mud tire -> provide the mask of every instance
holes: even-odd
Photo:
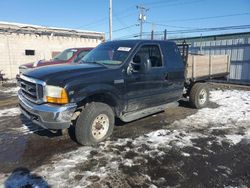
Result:
[[[90,103],[85,105],[76,122],[75,133],[76,139],[79,144],[84,145],[95,145],[109,137],[112,134],[114,126],[114,113],[111,107],[108,105],[104,103],[98,102],[92,102]],[[105,132],[105,134],[102,138],[98,139],[97,140],[93,134],[93,130],[92,128],[97,117],[101,116],[99,115],[103,115],[108,118],[109,125]]]
[[[207,106],[209,101],[209,89],[207,85],[208,84],[202,83],[197,83],[193,85],[190,92],[189,99],[190,105],[194,108],[195,108],[199,109]]]

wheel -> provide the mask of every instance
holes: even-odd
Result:
[[[207,105],[209,101],[209,89],[207,85],[203,83],[197,83],[193,85],[190,92],[189,99],[190,102],[192,107],[199,109],[207,106]]]
[[[114,126],[114,113],[111,107],[104,103],[97,102],[94,102],[87,104],[83,109],[78,118],[76,122],[75,133],[76,139],[79,144],[84,145],[95,145],[100,142],[104,140],[112,134]]]

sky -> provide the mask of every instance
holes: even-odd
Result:
[[[250,27],[246,27],[247,29],[216,31],[210,30],[206,32],[202,31],[188,33],[184,33],[183,30],[194,30],[205,28],[212,28],[233,26],[250,25],[250,0],[125,0],[113,0],[113,39],[123,39],[137,36],[140,31],[139,23],[138,19],[139,15],[139,11],[135,6],[142,5],[148,9],[146,12],[146,20],[143,26],[144,38],[154,29],[155,33],[161,35],[166,28],[169,38],[206,35],[250,31]],[[0,0],[0,21],[15,22],[29,24],[77,29],[105,32],[107,40],[109,37],[109,0],[23,0]]]

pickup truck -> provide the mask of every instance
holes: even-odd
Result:
[[[227,58],[221,58],[227,60],[219,64],[221,70],[213,73],[213,69],[217,70],[213,65],[212,58],[205,56],[191,57],[189,61],[184,62],[178,47],[174,42],[168,41],[146,40],[125,40],[121,41],[110,41],[101,44],[86,55],[79,64],[69,64],[44,67],[29,71],[21,75],[20,84],[20,89],[18,93],[20,107],[23,114],[34,122],[34,123],[51,130],[58,130],[68,128],[74,125],[76,140],[83,145],[92,145],[102,141],[109,137],[113,131],[115,118],[118,118],[125,122],[129,122],[164,110],[169,107],[178,105],[178,100],[183,97],[188,98],[192,107],[201,108],[207,105],[209,98],[209,90],[205,81],[213,77],[222,77],[227,75],[229,70]],[[199,65],[198,59],[206,65]],[[201,74],[196,70],[201,68]]]
[[[37,61],[33,63],[27,63],[20,66],[19,67],[19,74],[21,74],[26,71],[34,68],[39,67],[45,66],[58,64],[71,63],[76,62],[82,59],[89,51],[93,49],[94,48],[69,48],[56,55],[55,57],[48,61],[43,60]],[[19,76],[20,75],[16,76],[19,77]]]

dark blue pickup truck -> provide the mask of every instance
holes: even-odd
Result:
[[[85,56],[80,63],[75,64],[59,65],[38,68],[24,73],[21,77],[20,82],[20,89],[18,95],[22,112],[27,117],[37,124],[47,129],[56,130],[68,128],[71,126],[75,126],[76,139],[80,144],[87,145],[95,144],[110,136],[113,130],[115,117],[127,122],[135,120],[163,110],[170,106],[177,105],[177,101],[184,96],[189,98],[190,102],[193,107],[200,108],[207,105],[209,97],[209,92],[204,80],[185,79],[185,64],[176,43],[168,41],[144,40],[125,40],[123,41],[112,41],[101,44]]]

